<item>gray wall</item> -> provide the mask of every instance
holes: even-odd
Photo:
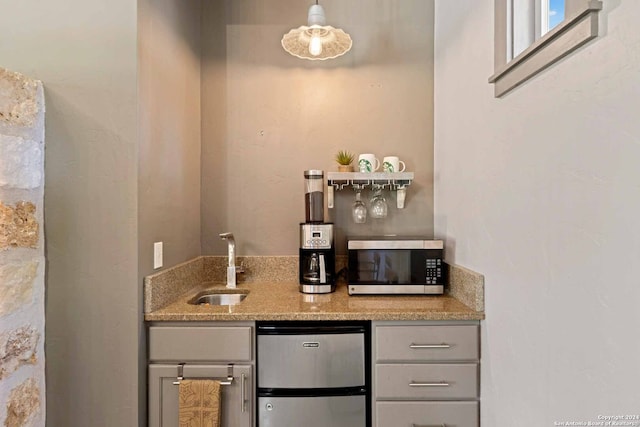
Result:
[[[346,191],[338,198],[336,210],[331,217],[337,224],[340,243],[344,234],[375,233],[433,234],[432,180],[433,168],[433,2],[421,0],[386,1],[354,0],[328,0],[323,3],[329,24],[346,29],[354,40],[353,50],[339,59],[323,62],[304,61],[285,53],[280,44],[283,33],[306,22],[309,4],[293,0],[235,0],[226,2],[226,10],[210,6],[204,16],[205,28],[221,28],[210,24],[226,17],[225,33],[219,38],[204,37],[203,74],[203,119],[202,246],[204,255],[225,253],[225,244],[216,235],[224,230],[236,233],[240,255],[297,255],[299,224],[304,218],[303,169],[338,170],[333,158],[338,149],[348,149],[356,153],[375,152],[381,160],[384,155],[399,155],[416,175],[415,182],[408,191],[406,209],[401,212],[392,207],[387,220],[358,225],[352,223],[350,211],[354,196],[352,191]],[[226,51],[213,43],[225,43]],[[221,68],[226,55],[226,69]]]
[[[170,267],[200,254],[200,155],[201,148],[200,113],[200,0],[140,0],[138,20],[139,50],[139,178],[138,210],[139,226],[139,265],[141,277],[153,272],[153,243],[159,241],[164,243],[164,267]]]
[[[493,72],[493,2],[472,0],[436,2],[436,187],[435,207],[437,236],[446,238],[449,258],[486,275],[486,320],[482,324],[482,425],[494,427],[527,426],[548,426],[567,421],[597,422],[599,415],[638,413],[640,371],[637,366],[640,343],[636,337],[640,321],[638,278],[640,274],[640,200],[639,193],[640,123],[638,116],[640,53],[640,33],[637,28],[640,1],[604,1],[600,37],[503,98],[495,99],[487,79]]]
[[[201,149],[200,78],[201,35],[200,24],[201,0],[138,0],[138,109],[139,131],[138,192],[138,285],[142,284],[143,277],[153,272],[153,242],[163,241],[164,269],[200,255],[200,153]],[[139,400],[141,425],[146,425],[146,343],[144,323],[140,311],[139,330]],[[142,286],[140,286],[140,300],[142,301]]]
[[[202,134],[201,157],[201,223],[202,229],[201,242],[204,249],[210,253],[212,247],[217,247],[222,254],[225,243],[219,241],[219,234],[228,231],[228,215],[227,202],[228,187],[227,172],[228,168],[227,157],[227,71],[227,1],[204,1],[202,12],[201,102],[202,116],[201,130]],[[240,230],[232,230],[237,234]]]
[[[46,253],[48,264],[46,290],[47,426],[132,426],[138,424],[138,386],[136,380],[138,373],[138,328],[141,302],[138,295],[137,185],[136,40],[136,2],[120,0],[70,0],[51,2],[26,0],[18,2],[3,2],[0,23],[3,35],[0,50],[1,65],[43,81],[46,100],[46,162],[45,211]]]

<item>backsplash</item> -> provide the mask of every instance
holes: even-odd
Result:
[[[478,273],[461,266],[453,264],[449,264],[449,284],[446,290],[447,294],[454,297],[469,307],[477,311],[484,311],[484,276]]]
[[[200,287],[204,280],[204,257],[201,256],[194,259],[145,277],[144,282],[144,312],[147,313],[162,307],[188,291]]]
[[[298,256],[249,256],[247,257],[237,257],[237,265],[242,267],[245,271],[237,276],[238,284],[246,283],[267,282],[292,282],[298,280]],[[226,280],[226,270],[228,265],[227,256],[204,256],[204,277],[206,281],[223,282]]]

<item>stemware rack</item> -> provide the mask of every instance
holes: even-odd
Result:
[[[382,172],[365,173],[359,172],[327,172],[327,182],[329,193],[329,208],[333,208],[333,190],[342,190],[347,187],[363,190],[370,186],[372,188],[377,187],[390,190],[398,191],[397,206],[400,209],[404,207],[404,195],[406,188],[412,183],[414,176],[414,172],[398,172],[394,173]]]
[[[404,188],[410,185],[414,178],[414,172],[399,172],[395,173],[379,172],[368,173],[354,172],[328,172],[327,177],[328,185],[332,186],[337,190],[341,190],[347,187],[356,186],[361,188],[365,188],[374,185],[393,190],[400,188]]]

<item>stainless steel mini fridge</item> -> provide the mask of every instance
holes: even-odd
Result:
[[[370,425],[369,416],[370,400],[368,370],[369,353],[368,352],[368,322],[324,322],[320,323],[302,322],[258,322],[257,329],[258,412],[259,427],[328,427],[366,427]]]

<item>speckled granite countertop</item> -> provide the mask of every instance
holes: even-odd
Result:
[[[145,279],[145,321],[224,321],[259,320],[484,320],[484,279],[482,275],[455,265],[450,272],[451,280],[448,294],[436,296],[399,296],[349,296],[346,284],[339,283],[335,292],[327,294],[303,294],[298,291],[298,282],[284,271],[279,276],[284,280],[277,281],[269,277],[249,277],[248,282],[237,285],[239,290],[248,291],[248,295],[240,304],[228,306],[192,305],[187,302],[206,289],[226,290],[221,281],[204,281],[208,278],[219,275],[210,273],[217,268],[207,264],[219,262],[211,257],[201,257]],[[279,266],[283,260],[275,260]],[[272,261],[261,259],[261,263]]]
[[[303,294],[299,292],[297,283],[258,283],[239,286],[239,289],[248,290],[249,294],[240,304],[228,306],[189,305],[188,301],[201,291],[195,290],[187,293],[180,297],[173,303],[145,315],[147,321],[263,320],[455,320],[479,320],[484,318],[484,313],[473,310],[454,298],[446,295],[438,296],[349,296],[346,284],[338,284],[336,292],[328,294]],[[206,289],[226,289],[223,284],[218,285],[208,283]]]

